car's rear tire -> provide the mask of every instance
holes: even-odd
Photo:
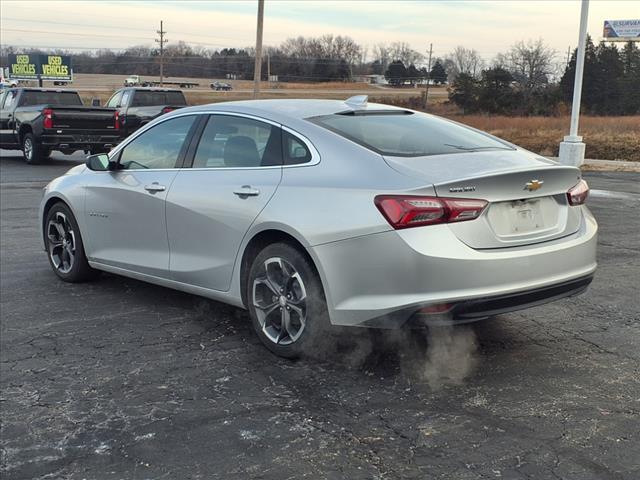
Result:
[[[323,346],[323,342],[331,341],[328,334],[330,325],[324,294],[319,276],[308,257],[293,246],[287,243],[275,243],[264,248],[255,258],[250,268],[246,289],[247,306],[257,335],[267,348],[276,355],[287,358],[296,358],[306,355],[315,356]]]
[[[30,132],[25,134],[22,139],[22,150],[25,161],[29,164],[37,164],[42,162],[46,158],[44,154],[44,149],[36,140],[34,135]]]
[[[44,238],[46,243],[49,262],[55,274],[64,281],[74,283],[86,281],[95,277],[98,272],[89,265],[85,254],[83,240],[76,219],[67,205],[59,201],[50,208],[44,221]]]

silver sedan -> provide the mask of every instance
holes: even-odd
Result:
[[[589,190],[578,168],[563,166],[484,133],[435,116],[366,101],[366,96],[346,100],[268,100],[221,103],[182,109],[160,117],[124,141],[109,154],[93,156],[46,186],[40,210],[40,225],[51,268],[62,280],[76,282],[91,278],[98,271],[106,271],[189,292],[248,309],[257,334],[270,351],[293,358],[316,346],[332,325],[392,328],[422,326],[439,322],[469,322],[584,292],[596,269],[597,224],[584,204]]]

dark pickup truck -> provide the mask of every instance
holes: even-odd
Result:
[[[134,87],[126,87],[116,91],[108,101],[106,107],[116,108],[120,129],[124,136],[127,136],[157,117],[173,110],[187,106],[186,100],[182,91],[174,89]]]
[[[122,139],[116,119],[116,109],[84,106],[80,97],[76,91],[32,88],[16,88],[2,91],[0,95],[0,148],[22,150],[27,163],[37,163],[46,159],[53,149],[68,155],[80,149],[86,153],[98,153],[107,152]]]

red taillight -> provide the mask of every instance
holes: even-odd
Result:
[[[418,312],[420,314],[436,315],[446,313],[450,311],[453,307],[453,305],[448,303],[444,303],[440,304],[435,304],[425,307],[421,308]]]
[[[52,120],[53,111],[52,109],[47,108],[42,111],[44,119],[43,122],[43,127],[47,129],[49,129],[53,128],[53,118]]]
[[[119,130],[120,128],[120,115],[119,111],[116,111],[114,114],[114,128],[115,130]]]
[[[457,222],[476,219],[481,214],[488,202],[484,200],[475,199],[447,198],[424,196],[390,195],[382,195],[375,197],[374,201],[377,207],[390,224],[396,229],[408,228],[418,226]]]
[[[569,204],[573,206],[583,205],[586,201],[589,194],[589,186],[585,180],[580,180],[580,182],[573,187],[567,192],[567,196]]]
[[[161,112],[161,114],[165,114],[170,112],[174,110],[174,108],[170,107],[164,107]]]

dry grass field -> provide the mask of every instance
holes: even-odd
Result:
[[[570,118],[568,114],[554,117],[530,116],[480,115],[462,115],[458,108],[441,98],[432,99],[430,94],[428,112],[445,117],[490,133],[534,152],[547,156],[557,156],[560,143],[569,132]],[[580,117],[579,132],[586,145],[586,159],[635,161],[640,162],[640,116],[596,116],[584,115]],[[421,99],[415,96],[407,98],[375,98],[374,100],[383,103],[388,103],[414,109],[422,110]]]
[[[559,143],[568,132],[570,121],[570,116],[554,117],[520,117],[469,115],[448,115],[449,118],[485,131],[535,152],[548,156],[558,156]],[[579,131],[586,145],[586,158],[596,159],[640,161],[640,116],[612,117],[588,116],[581,116],[580,120]]]

